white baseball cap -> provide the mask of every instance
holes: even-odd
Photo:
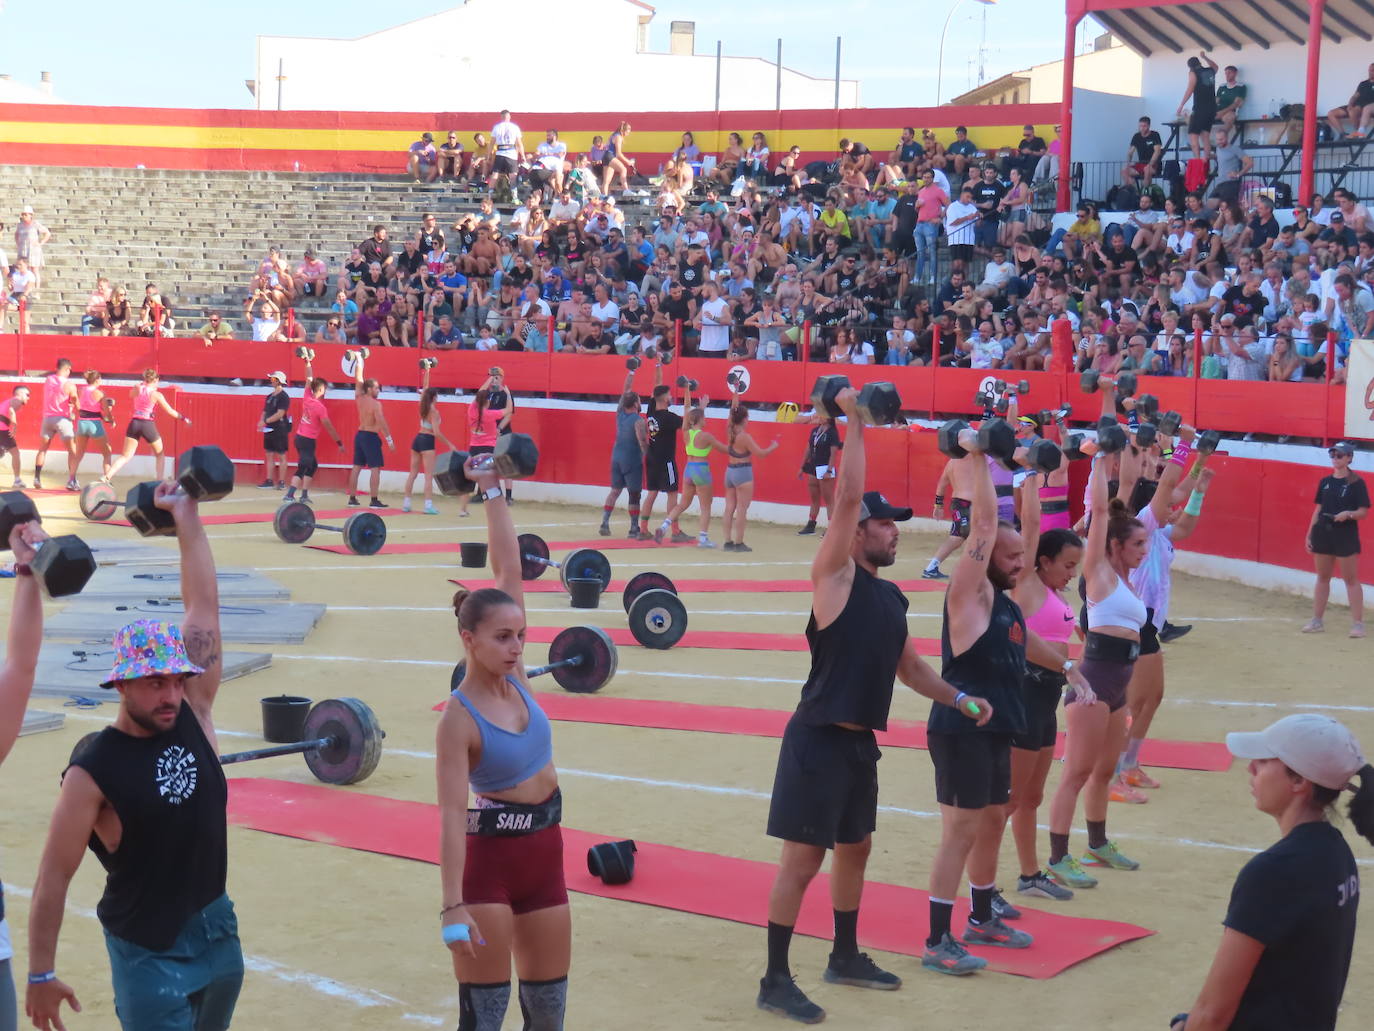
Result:
[[[284,385],[288,382],[286,374],[281,371],[276,371],[271,373],[269,378],[277,380]]]
[[[1285,717],[1259,732],[1233,732],[1226,735],[1226,744],[1232,755],[1242,759],[1278,759],[1303,778],[1331,790],[1343,790],[1367,762],[1354,735],[1343,724],[1325,715],[1304,713]]]

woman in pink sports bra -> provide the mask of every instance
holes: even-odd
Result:
[[[500,424],[506,413],[504,409],[493,409],[487,406],[491,395],[490,389],[485,386],[478,390],[474,400],[468,411],[469,441],[469,453],[474,456],[493,453],[500,434]],[[467,495],[461,500],[459,516],[465,517],[469,516],[468,506],[472,495]]]
[[[158,388],[159,378],[157,371],[149,368],[143,375],[143,383],[134,390],[131,417],[126,427],[124,447],[121,454],[112,464],[101,479],[108,483],[130,461],[136,452],[140,441],[146,441],[151,447],[155,461],[156,479],[162,480],[164,471],[163,447],[160,435],[153,420],[154,408],[159,407],[173,418],[191,425],[191,421],[170,406]]]
[[[1057,711],[1067,680],[1062,670],[1046,668],[1028,661],[1024,686],[1027,732],[1012,738],[1010,799],[1005,811],[1010,820],[1020,868],[1016,891],[1025,895],[1062,901],[1072,898],[1073,892],[1052,880],[1041,868],[1037,848],[1037,813],[1051,765],[1058,732]],[[1023,613],[1028,631],[1034,631],[1067,660],[1069,642],[1078,625],[1075,613],[1059,594],[1076,579],[1083,554],[1083,541],[1066,526],[1043,530],[1039,487],[1046,477],[1032,473],[1023,483],[1021,514],[1023,540],[1035,547],[1034,565],[1025,567],[1011,595]]]
[[[98,441],[103,453],[102,469],[107,478],[112,465],[112,447],[105,427],[107,423],[112,425],[114,401],[105,395],[101,387],[101,373],[96,370],[89,370],[83,375],[87,385],[81,387],[78,392],[77,455],[76,461],[78,469],[93,439]]]

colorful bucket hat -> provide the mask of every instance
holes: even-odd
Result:
[[[205,671],[191,662],[188,656],[180,627],[174,624],[146,618],[130,624],[117,631],[114,637],[115,658],[109,678],[101,684],[101,688],[109,688],[122,681],[157,675],[200,674]]]

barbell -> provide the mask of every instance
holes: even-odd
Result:
[[[590,626],[576,626],[564,629],[555,637],[549,648],[549,662],[542,666],[527,668],[524,673],[527,679],[551,673],[555,681],[567,691],[575,693],[594,693],[612,680],[618,667],[618,651],[610,636],[602,629]],[[450,691],[458,690],[466,674],[466,660],[460,660],[454,667],[451,677]]]
[[[387,532],[385,522],[374,512],[364,511],[351,514],[341,526],[318,523],[314,512],[308,503],[298,501],[287,501],[279,507],[273,517],[273,529],[279,539],[287,543],[299,544],[309,540],[317,529],[341,533],[346,547],[354,554],[366,556],[378,553],[386,542]]]

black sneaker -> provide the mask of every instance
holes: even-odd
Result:
[[[303,490],[300,495],[299,500],[303,503],[311,504],[312,502],[308,493],[309,492]]]
[[[722,546],[723,550],[729,552],[736,550],[736,546],[734,542],[726,539]]]
[[[1163,628],[1158,635],[1161,643],[1169,643],[1182,637],[1189,633],[1193,628],[1192,624],[1179,626],[1170,623],[1166,621]]]
[[[270,489],[274,487],[274,482],[270,479],[266,479],[257,485],[259,488],[263,488]]]
[[[368,507],[373,508],[386,508],[390,507],[385,503],[376,498],[372,498]]]
[[[360,506],[361,502],[359,500],[356,496],[350,496],[347,503],[348,507],[355,507]]]
[[[599,534],[602,536],[610,536],[611,530],[608,522],[603,522],[599,528]]]
[[[290,501],[295,499],[295,488],[288,488],[283,497],[284,501]]]
[[[1019,920],[1022,915],[1021,911],[1008,902],[1004,897],[1001,891],[996,889],[992,898],[992,910],[994,917],[1004,920]]]
[[[941,571],[938,566],[933,568],[927,567],[922,573],[923,579],[938,580],[944,580],[949,578],[948,574]]]
[[[806,524],[797,532],[797,535],[811,535],[815,533],[816,527],[816,522],[812,520],[808,520]]]
[[[513,499],[512,490],[508,489],[505,493],[505,498],[508,505],[513,504]]]
[[[878,967],[866,953],[858,953],[849,957],[839,958],[832,952],[826,969],[823,974],[823,979],[829,983],[887,991],[898,989],[902,983],[899,977]]]
[[[758,1008],[805,1024],[821,1023],[825,1018],[825,1011],[811,1001],[790,977],[773,979],[766,977],[761,979],[757,1002]]]
[[[276,483],[276,489],[283,490],[286,486],[285,481],[278,480]]]

